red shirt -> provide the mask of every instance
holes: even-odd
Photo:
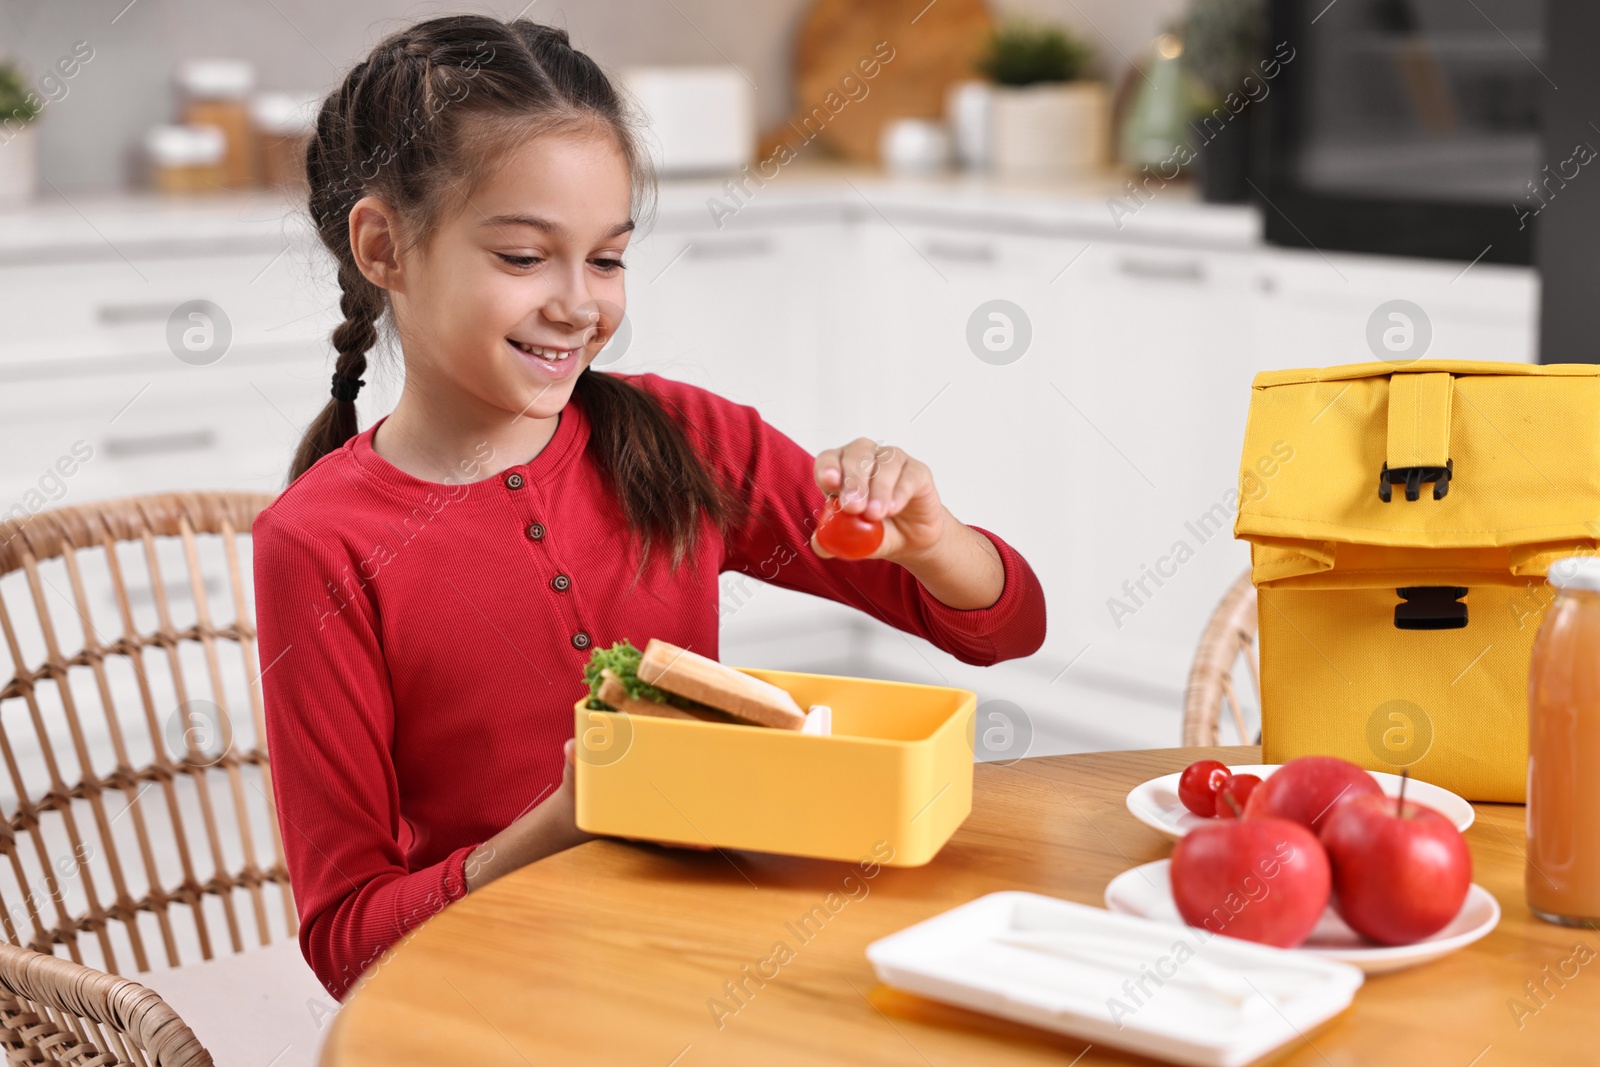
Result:
[[[751,485],[750,518],[727,538],[703,536],[693,565],[671,570],[668,550],[657,553],[636,587],[626,524],[585,448],[590,430],[580,403],[565,406],[552,439],[534,458],[489,478],[454,485],[421,481],[385,461],[371,447],[376,424],[314,464],[254,520],[253,557],[267,731],[277,809],[299,917],[301,950],[324,985],[340,999],[363,970],[412,927],[465,893],[463,863],[470,851],[535,805],[561,782],[563,742],[574,735],[573,704],[583,693],[582,669],[593,648],[656,637],[716,658],[720,572],[731,570],[851,605],[971,663],[986,665],[1036,652],[1045,636],[1045,603],[1040,583],[1022,556],[988,530],[1005,566],[1004,591],[988,609],[957,610],[938,602],[905,569],[892,562],[824,560],[807,547],[824,496],[814,483],[813,456],[746,407],[697,387],[646,374],[618,375],[662,399],[707,463],[731,485]]]

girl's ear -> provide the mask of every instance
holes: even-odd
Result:
[[[352,206],[348,217],[349,243],[355,263],[363,275],[374,284],[386,290],[403,289],[398,251],[400,240],[398,215],[387,202],[371,195],[363,197]]]

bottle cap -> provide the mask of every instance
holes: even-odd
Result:
[[[1572,589],[1594,591],[1600,591],[1600,556],[1575,555],[1558,559],[1548,567],[1547,580],[1549,584],[1563,590]]]
[[[265,133],[287,136],[304,134],[314,130],[322,101],[322,93],[261,92],[251,97],[250,110],[255,126]]]
[[[176,73],[176,81],[185,94],[198,99],[242,99],[251,91],[255,82],[255,68],[248,60],[219,58],[190,60],[181,64]]]
[[[144,146],[150,159],[159,166],[190,166],[215,164],[221,161],[225,153],[225,139],[222,131],[217,127],[206,125],[162,125],[150,128],[144,140]]]

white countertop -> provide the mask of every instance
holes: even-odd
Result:
[[[737,229],[745,225],[811,221],[821,217],[881,217],[892,223],[933,223],[1040,236],[1088,236],[1222,248],[1249,248],[1261,244],[1261,218],[1254,206],[1202,204],[1189,183],[1171,183],[1155,190],[1142,205],[1124,187],[1127,175],[1111,174],[1080,182],[1017,182],[979,175],[952,174],[925,178],[899,177],[855,166],[795,163],[761,185],[755,174],[745,183],[748,193],[733,194],[727,177],[661,180],[655,226],[674,230]],[[175,197],[147,191],[47,191],[36,202],[0,208],[0,264],[125,255],[130,257],[281,248],[287,241],[310,242],[316,240],[302,202],[275,189]]]
[[[772,214],[799,206],[826,206],[869,215],[880,214],[891,221],[936,217],[942,223],[1044,235],[1095,236],[1244,248],[1261,244],[1261,215],[1251,206],[1201,203],[1191,182],[1174,182],[1158,188],[1154,178],[1142,204],[1125,186],[1132,176],[1118,171],[1079,181],[1018,181],[985,175],[952,173],[926,178],[895,176],[873,169],[838,165],[794,164],[761,187],[752,175],[747,205],[734,216]],[[718,201],[728,209],[739,205],[723,178],[702,180],[677,179],[661,183],[661,221],[715,227],[715,216],[709,202]],[[1111,202],[1120,202],[1121,210],[1114,211]]]

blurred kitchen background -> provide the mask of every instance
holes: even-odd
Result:
[[[864,434],[928,461],[954,514],[1003,535],[1028,557],[1048,591],[1049,639],[1033,658],[975,669],[868,616],[735,574],[724,575],[722,659],[735,664],[882,676],[972,687],[978,694],[985,757],[1177,744],[1185,684],[1202,625],[1249,558],[1231,534],[1250,381],[1257,370],[1422,357],[1561,362],[1593,359],[1597,232],[1595,10],[1574,0],[1015,0],[540,0],[525,15],[557,24],[627,86],[650,119],[662,177],[658,214],[630,251],[627,324],[598,362],[608,370],[661,372],[749,404],[813,453]],[[0,518],[23,523],[46,507],[168,489],[280,489],[302,428],[327,399],[338,290],[298,202],[298,157],[318,99],[388,30],[447,9],[518,15],[516,4],[202,3],[197,0],[7,0],[0,16]],[[358,404],[363,427],[387,411],[402,386],[398,351],[378,352]],[[176,544],[163,580],[179,617],[195,592]],[[65,588],[36,586],[64,629],[75,616]],[[3,578],[10,604],[32,596],[19,571]],[[156,589],[133,589],[135,611],[152,612]]]

